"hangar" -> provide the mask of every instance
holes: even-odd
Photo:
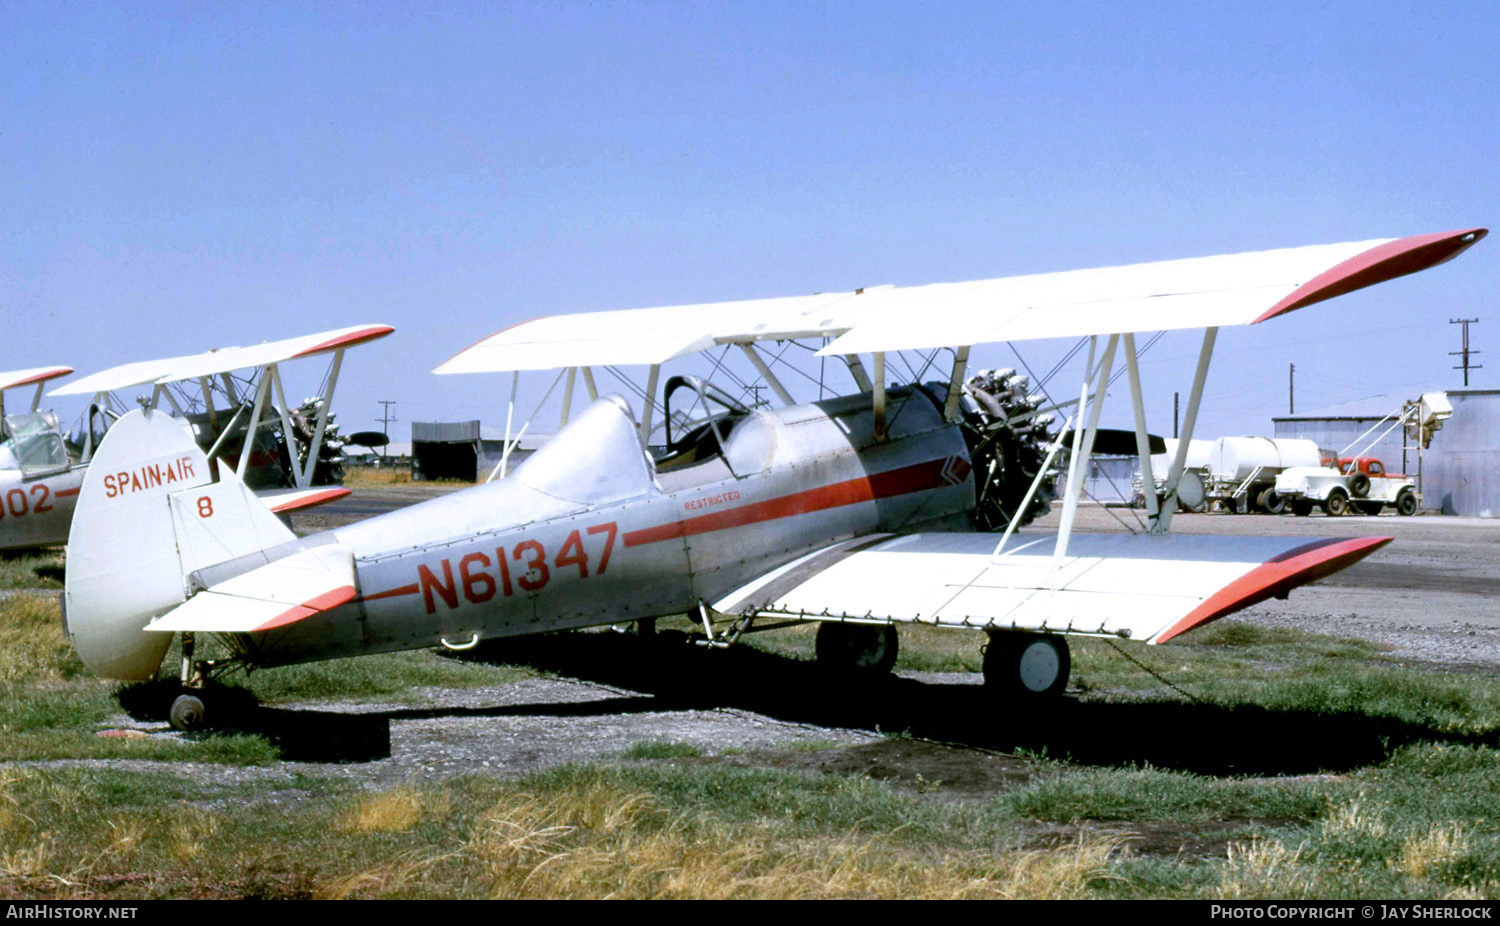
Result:
[[[473,482],[485,480],[505,456],[506,436],[504,430],[485,426],[478,420],[451,422],[413,422],[411,452],[413,480],[455,479]],[[511,469],[542,446],[549,435],[526,433],[515,441],[506,460],[507,469]]]

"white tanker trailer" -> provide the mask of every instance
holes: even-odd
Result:
[[[1327,455],[1312,440],[1246,436],[1192,441],[1187,454],[1183,481],[1179,489],[1179,498],[1187,510],[1207,510],[1216,504],[1224,510],[1243,513],[1253,511],[1280,513],[1285,510],[1285,502],[1275,491],[1276,476],[1289,467],[1319,466]],[[1176,440],[1167,440],[1167,453],[1152,456],[1153,474],[1160,492],[1176,448]],[[1203,488],[1199,493],[1195,480]]]

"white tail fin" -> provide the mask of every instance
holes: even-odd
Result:
[[[146,679],[154,677],[172,635],[143,629],[152,619],[181,604],[187,598],[184,577],[194,570],[293,540],[294,536],[226,467],[219,482],[210,482],[209,465],[186,424],[159,411],[137,410],[116,421],[96,451],[79,494],[69,538],[64,618],[75,648],[90,670],[105,678]]]

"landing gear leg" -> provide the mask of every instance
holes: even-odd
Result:
[[[204,665],[194,662],[195,638],[193,632],[184,632],[182,636],[182,656],[180,677],[183,690],[173,702],[170,711],[170,723],[173,728],[183,732],[193,732],[206,728],[206,707],[202,696],[205,686]]]
[[[898,653],[898,636],[894,625],[875,626],[825,621],[819,625],[815,644],[816,658],[820,665],[846,676],[873,677],[889,673],[894,666]]]
[[[1054,634],[1038,634],[1007,631],[992,633],[984,653],[983,670],[986,686],[1005,693],[1030,697],[1059,695],[1066,687],[1072,665],[1066,637]]]

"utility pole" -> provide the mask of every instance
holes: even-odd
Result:
[[[1289,415],[1295,414],[1294,385],[1295,363],[1289,363]]]
[[[396,404],[395,400],[376,400],[383,406],[382,425],[382,433],[386,438],[386,445],[382,446],[381,455],[383,463],[388,458],[387,449],[389,442],[389,434],[388,427],[389,423],[399,420],[390,413],[390,406]]]
[[[1469,339],[1469,324],[1476,323],[1481,319],[1476,318],[1466,319],[1450,319],[1450,324],[1460,324],[1462,328],[1462,347],[1460,351],[1450,352],[1450,356],[1462,356],[1461,366],[1456,366],[1452,369],[1462,369],[1464,374],[1464,386],[1469,387],[1469,369],[1482,369],[1482,365],[1471,365],[1470,360],[1471,353],[1477,355],[1480,351],[1471,351]]]

